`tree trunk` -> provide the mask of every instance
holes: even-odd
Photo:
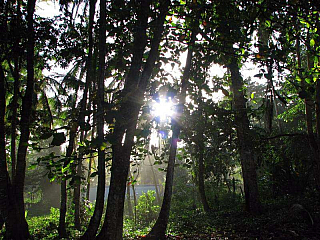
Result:
[[[81,213],[80,211],[81,207],[81,199],[80,201],[81,195],[81,185],[82,167],[82,160],[83,156],[84,155],[80,154],[79,161],[77,164],[76,169],[76,174],[77,178],[74,184],[74,194],[73,198],[74,208],[74,223],[75,227],[77,230],[81,230],[81,219],[80,221]]]
[[[19,228],[20,226],[19,221],[17,221],[19,218],[15,199],[12,193],[12,187],[10,181],[9,174],[7,170],[6,152],[5,148],[6,144],[5,137],[5,111],[6,105],[5,92],[6,94],[5,85],[5,76],[1,65],[0,68],[0,216],[5,223],[6,227],[6,239],[19,239],[21,236],[21,239],[26,239],[22,233]]]
[[[137,208],[136,210],[137,206],[137,197],[135,189],[135,185],[133,184],[130,186],[132,187],[133,195],[134,204],[133,208],[134,212],[134,222],[136,225],[137,217]]]
[[[18,35],[15,40],[14,53],[14,68],[12,71],[14,78],[14,90],[12,102],[12,110],[11,131],[11,149],[10,153],[11,159],[11,169],[12,173],[11,174],[13,180],[15,176],[16,164],[16,142],[17,128],[17,124],[18,118],[17,120],[18,104],[18,99],[20,80],[20,75],[19,58],[20,60],[19,52],[20,36]],[[17,1],[17,21],[16,25],[18,31],[21,30],[21,16],[20,1]]]
[[[66,180],[62,180],[60,188],[61,194],[60,205],[59,224],[58,228],[59,238],[63,238],[67,237],[67,234],[65,224],[65,219],[67,208],[67,182]]]
[[[86,195],[86,199],[89,200],[90,194],[91,180],[91,176],[90,178],[92,169],[92,162],[94,161],[93,152],[92,154],[92,149],[91,149],[89,157],[88,171],[87,176],[87,184]],[[91,131],[92,131],[91,134],[91,142],[94,138],[95,127],[95,120],[93,120],[93,127]]]
[[[36,0],[28,0],[27,7],[27,26],[28,30],[27,53],[27,82],[26,91],[22,101],[21,119],[20,126],[20,138],[17,157],[16,170],[15,177],[13,180],[14,193],[16,200],[18,211],[19,220],[18,228],[21,234],[21,238],[29,238],[30,236],[27,222],[25,218],[24,197],[24,186],[26,166],[26,158],[29,138],[30,132],[30,120],[32,113],[32,101],[34,94],[34,37],[33,16],[35,9],[35,4]]]
[[[106,40],[106,0],[100,0],[100,19],[101,27],[100,25],[99,52],[99,75],[97,83],[98,88],[97,115],[96,119],[97,123],[97,138],[99,143],[98,156],[98,181],[96,201],[95,208],[93,215],[90,220],[89,225],[85,233],[80,239],[94,239],[99,227],[101,219],[103,212],[104,205],[105,185],[105,150],[101,147],[104,142],[104,86],[105,70]],[[91,9],[94,9],[94,5],[90,5],[91,14],[90,14],[92,23],[93,23],[94,11]]]
[[[130,184],[128,182],[127,186],[126,191],[127,189],[127,205],[129,218],[132,219],[134,218],[132,205],[131,200],[130,188]]]
[[[261,212],[261,208],[260,203],[258,190],[257,179],[256,167],[253,143],[250,135],[249,120],[247,115],[246,102],[245,96],[243,88],[243,82],[242,78],[240,74],[239,67],[237,63],[237,59],[232,55],[230,58],[230,63],[228,67],[231,73],[232,86],[233,96],[233,103],[235,118],[235,125],[237,133],[240,155],[244,185],[245,199],[246,210],[252,213],[257,213]]]
[[[196,39],[197,31],[193,31],[189,45],[185,68],[181,84],[181,89],[179,99],[179,103],[177,109],[176,118],[172,120],[172,136],[169,153],[169,157],[167,170],[166,177],[165,189],[161,209],[157,220],[155,224],[149,233],[146,239],[166,239],[165,234],[168,222],[169,217],[172,194],[172,190],[174,173],[175,157],[176,157],[177,145],[181,128],[181,115],[182,115],[185,102],[187,85],[189,80],[192,62],[192,57],[194,48],[194,44]]]
[[[139,112],[143,102],[144,94],[156,61],[159,55],[159,45],[161,40],[163,29],[163,25],[167,11],[169,2],[165,0],[160,2],[160,13],[158,18],[155,22],[156,27],[153,38],[151,42],[151,48],[143,71],[140,75],[140,70],[142,66],[143,56],[147,42],[147,36],[146,31],[150,8],[150,1],[143,1],[139,2],[137,16],[138,14],[137,26],[134,41],[134,51],[131,66],[124,86],[122,103],[119,112],[119,116],[116,120],[116,124],[114,132],[114,143],[112,147],[113,152],[111,176],[107,207],[105,220],[100,233],[97,239],[122,239],[123,225],[123,215],[125,195],[126,185],[130,164],[130,158],[132,147],[134,143],[134,138]],[[125,140],[122,146],[122,140],[125,133]]]

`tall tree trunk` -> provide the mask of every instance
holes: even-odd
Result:
[[[0,216],[5,223],[6,227],[6,239],[20,239],[25,239],[23,232],[20,232],[20,225],[18,220],[19,218],[18,211],[15,198],[13,194],[12,187],[7,169],[6,152],[5,145],[6,147],[5,136],[5,109],[6,105],[5,92],[6,94],[5,85],[5,77],[4,72],[1,65],[0,68]]]
[[[86,64],[87,68],[85,86],[81,103],[78,123],[81,129],[80,142],[83,142],[85,138],[84,128],[85,124],[85,113],[87,108],[87,104],[88,94],[91,83],[91,79],[93,75],[92,65],[93,43],[93,25],[95,9],[96,0],[91,0],[89,4],[90,4],[89,9],[89,24],[88,29],[89,43],[88,56]],[[82,162],[83,155],[80,151],[80,155],[76,171],[80,180],[75,182],[74,195],[75,218],[74,219],[75,223],[75,227],[79,230],[81,229],[80,216],[80,203],[81,203],[80,199],[81,191],[80,192],[81,186]],[[100,67],[103,66],[103,72],[104,70],[104,60]],[[105,49],[102,54],[105,56]],[[104,90],[104,84],[103,86],[103,92]],[[104,72],[103,77],[104,79]]]
[[[159,215],[155,224],[149,233],[146,239],[166,239],[165,234],[168,222],[169,217],[172,194],[174,171],[175,160],[177,148],[177,144],[181,128],[181,115],[182,115],[185,102],[187,85],[189,80],[192,62],[192,57],[194,49],[194,44],[196,39],[197,31],[192,32],[191,40],[188,47],[188,52],[186,61],[186,65],[184,71],[181,84],[180,96],[179,97],[179,102],[175,119],[172,119],[172,136],[169,153],[169,157],[167,171],[166,176],[165,189],[161,209]],[[195,28],[198,28],[197,24]]]
[[[12,104],[12,110],[11,131],[11,149],[10,153],[11,159],[11,172],[12,179],[14,179],[16,167],[16,146],[17,124],[18,100],[20,75],[19,72],[20,71],[19,62],[20,57],[19,56],[19,52],[20,37],[18,33],[15,40],[14,52],[15,56],[14,57],[14,68],[13,72],[14,80],[14,90]],[[21,11],[20,7],[21,4],[19,0],[17,2],[17,19],[16,23],[17,31],[21,30],[20,24],[21,26]]]
[[[97,239],[122,239],[123,225],[123,215],[125,195],[126,185],[130,164],[130,158],[132,147],[134,143],[134,134],[136,129],[137,121],[140,109],[143,103],[144,94],[156,61],[159,55],[159,46],[161,39],[163,30],[163,26],[168,7],[169,2],[165,0],[160,2],[160,13],[155,23],[154,35],[151,44],[151,48],[143,72],[140,74],[143,56],[147,42],[147,38],[146,31],[150,8],[150,1],[143,1],[139,2],[138,11],[137,13],[138,17],[137,28],[134,40],[134,51],[131,66],[125,82],[123,93],[123,100],[119,112],[119,116],[116,120],[114,136],[115,142],[112,147],[113,153],[111,176],[105,221]],[[125,133],[125,140],[122,146],[122,140]]]
[[[243,88],[243,81],[240,72],[236,57],[232,56],[231,55],[230,60],[228,67],[231,73],[232,86],[233,96],[233,103],[235,118],[235,125],[237,133],[240,155],[244,185],[245,199],[246,210],[252,213],[257,213],[261,212],[261,208],[260,204],[257,180],[256,165],[255,161],[254,148],[251,135],[250,137],[249,119],[247,115],[246,102],[245,96]]]
[[[17,157],[16,170],[15,177],[13,181],[14,188],[14,192],[18,209],[19,220],[18,218],[21,234],[25,238],[29,238],[30,236],[27,223],[25,218],[24,197],[24,186],[26,166],[26,158],[29,138],[30,132],[30,120],[32,113],[32,101],[34,94],[34,44],[35,46],[34,37],[33,16],[35,9],[35,4],[36,0],[28,0],[27,7],[27,26],[28,30],[27,53],[27,82],[26,91],[22,103],[21,117],[20,128],[20,138]]]
[[[99,143],[98,154],[98,181],[96,201],[95,208],[93,215],[90,220],[89,225],[85,233],[80,239],[94,239],[99,227],[101,219],[103,212],[104,203],[105,187],[105,150],[101,147],[104,142],[104,86],[105,70],[106,40],[106,0],[100,0],[100,24],[99,53],[99,74],[97,83],[98,89],[97,114],[96,118],[97,124],[97,138]],[[90,10],[91,22],[93,23],[94,12],[93,10],[95,5],[90,5]],[[92,33],[88,35],[92,35]],[[92,48],[91,51],[92,54]]]

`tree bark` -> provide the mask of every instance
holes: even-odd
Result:
[[[181,128],[181,115],[182,115],[185,102],[187,85],[189,80],[192,62],[192,57],[194,49],[194,44],[196,39],[197,31],[192,32],[191,40],[188,47],[188,52],[186,61],[186,65],[184,71],[181,84],[180,96],[179,97],[179,102],[175,119],[172,119],[172,136],[169,153],[168,165],[167,169],[166,178],[165,189],[161,209],[157,220],[155,224],[145,239],[166,239],[165,234],[169,218],[171,201],[172,195],[172,190],[174,174],[175,156],[176,158],[177,145]],[[195,27],[198,28],[198,26]]]
[[[156,29],[155,29],[148,58],[142,73],[140,73],[143,60],[143,56],[147,42],[147,36],[146,31],[150,8],[150,2],[144,0],[139,2],[137,13],[138,19],[134,42],[134,51],[131,66],[124,86],[122,102],[119,112],[119,116],[116,120],[116,124],[114,132],[114,143],[112,147],[113,153],[110,185],[105,220],[100,233],[97,239],[122,239],[123,225],[123,215],[126,185],[130,164],[130,158],[132,147],[134,143],[134,138],[139,112],[143,102],[144,94],[156,61],[159,55],[159,45],[161,40],[163,29],[163,25],[167,11],[169,2],[165,0],[160,2],[160,12],[159,16],[155,22]],[[125,140],[122,146],[122,140],[125,133]]]
[[[129,218],[132,219],[134,218],[132,205],[131,200],[130,188],[130,184],[128,182],[126,190],[127,192],[127,205]]]
[[[104,203],[105,187],[105,151],[102,145],[104,142],[104,86],[105,70],[106,40],[106,0],[100,0],[100,24],[99,55],[99,74],[97,83],[98,89],[98,94],[97,111],[98,113],[96,117],[97,125],[97,138],[99,143],[98,156],[98,181],[96,201],[95,208],[93,215],[90,220],[89,225],[85,233],[80,239],[94,239],[99,227],[101,219],[103,212]],[[94,12],[93,10],[95,5],[91,4],[90,6],[91,12],[90,14],[92,24],[93,22]]]
[[[240,74],[239,68],[236,57],[232,56],[230,58],[230,62],[228,65],[231,74],[233,97],[233,103],[235,118],[235,125],[237,133],[240,155],[244,185],[245,198],[245,202],[246,210],[252,213],[260,213],[261,211],[257,181],[256,165],[255,160],[254,149],[252,139],[250,135],[249,120],[247,115],[246,102],[245,96],[243,88],[243,82],[242,78]]]
[[[11,159],[11,174],[13,180],[15,176],[16,164],[16,146],[17,124],[18,118],[17,120],[18,104],[18,99],[20,80],[20,75],[19,70],[20,72],[19,61],[20,57],[19,54],[19,50],[20,36],[18,35],[15,40],[14,53],[15,53],[14,58],[14,70],[12,71],[14,78],[14,90],[12,104],[12,110],[11,131],[11,149],[10,153]],[[21,26],[21,16],[20,1],[17,1],[17,19],[16,23],[17,31],[21,30],[20,24]]]
[[[20,227],[20,221],[16,221],[20,218],[19,217],[16,204],[16,201],[12,193],[12,187],[7,169],[6,152],[5,148],[6,144],[5,139],[5,114],[6,102],[5,95],[6,91],[5,86],[5,76],[1,65],[0,67],[0,216],[5,223],[6,227],[6,239],[20,239],[25,239],[24,236],[18,227]]]
[[[27,26],[28,30],[27,53],[27,82],[26,91],[22,101],[21,119],[20,126],[20,138],[17,156],[16,170],[15,177],[13,180],[14,193],[16,200],[18,211],[19,219],[18,219],[20,227],[18,227],[21,234],[21,238],[29,238],[30,236],[27,222],[25,218],[24,197],[24,186],[26,166],[26,158],[29,138],[30,132],[30,120],[32,113],[32,102],[34,94],[34,47],[35,43],[34,38],[33,15],[35,10],[35,6],[36,0],[28,0],[27,7]]]

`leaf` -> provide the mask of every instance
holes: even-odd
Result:
[[[107,147],[107,143],[105,142],[103,142],[100,147],[101,152],[102,151],[106,149]]]
[[[314,47],[315,43],[315,41],[316,40],[312,39],[310,41],[310,46],[313,47]]]
[[[252,92],[250,98],[253,99],[254,97],[254,92]]]
[[[28,168],[28,170],[32,170],[36,168],[38,164],[34,163],[36,164],[31,164]]]
[[[266,28],[267,27],[271,27],[271,21],[270,20],[266,20],[265,23]]]

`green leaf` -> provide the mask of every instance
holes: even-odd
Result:
[[[315,44],[315,41],[316,40],[312,39],[310,41],[310,45],[312,48]]]
[[[270,20],[266,20],[265,23],[266,28],[267,27],[271,27],[271,21]]]
[[[37,164],[31,164],[28,168],[28,170],[32,170],[36,168],[37,166]]]
[[[252,92],[250,98],[253,99],[254,97],[254,92]]]
[[[101,152],[102,151],[106,149],[107,147],[107,143],[105,142],[103,142],[100,147]]]

